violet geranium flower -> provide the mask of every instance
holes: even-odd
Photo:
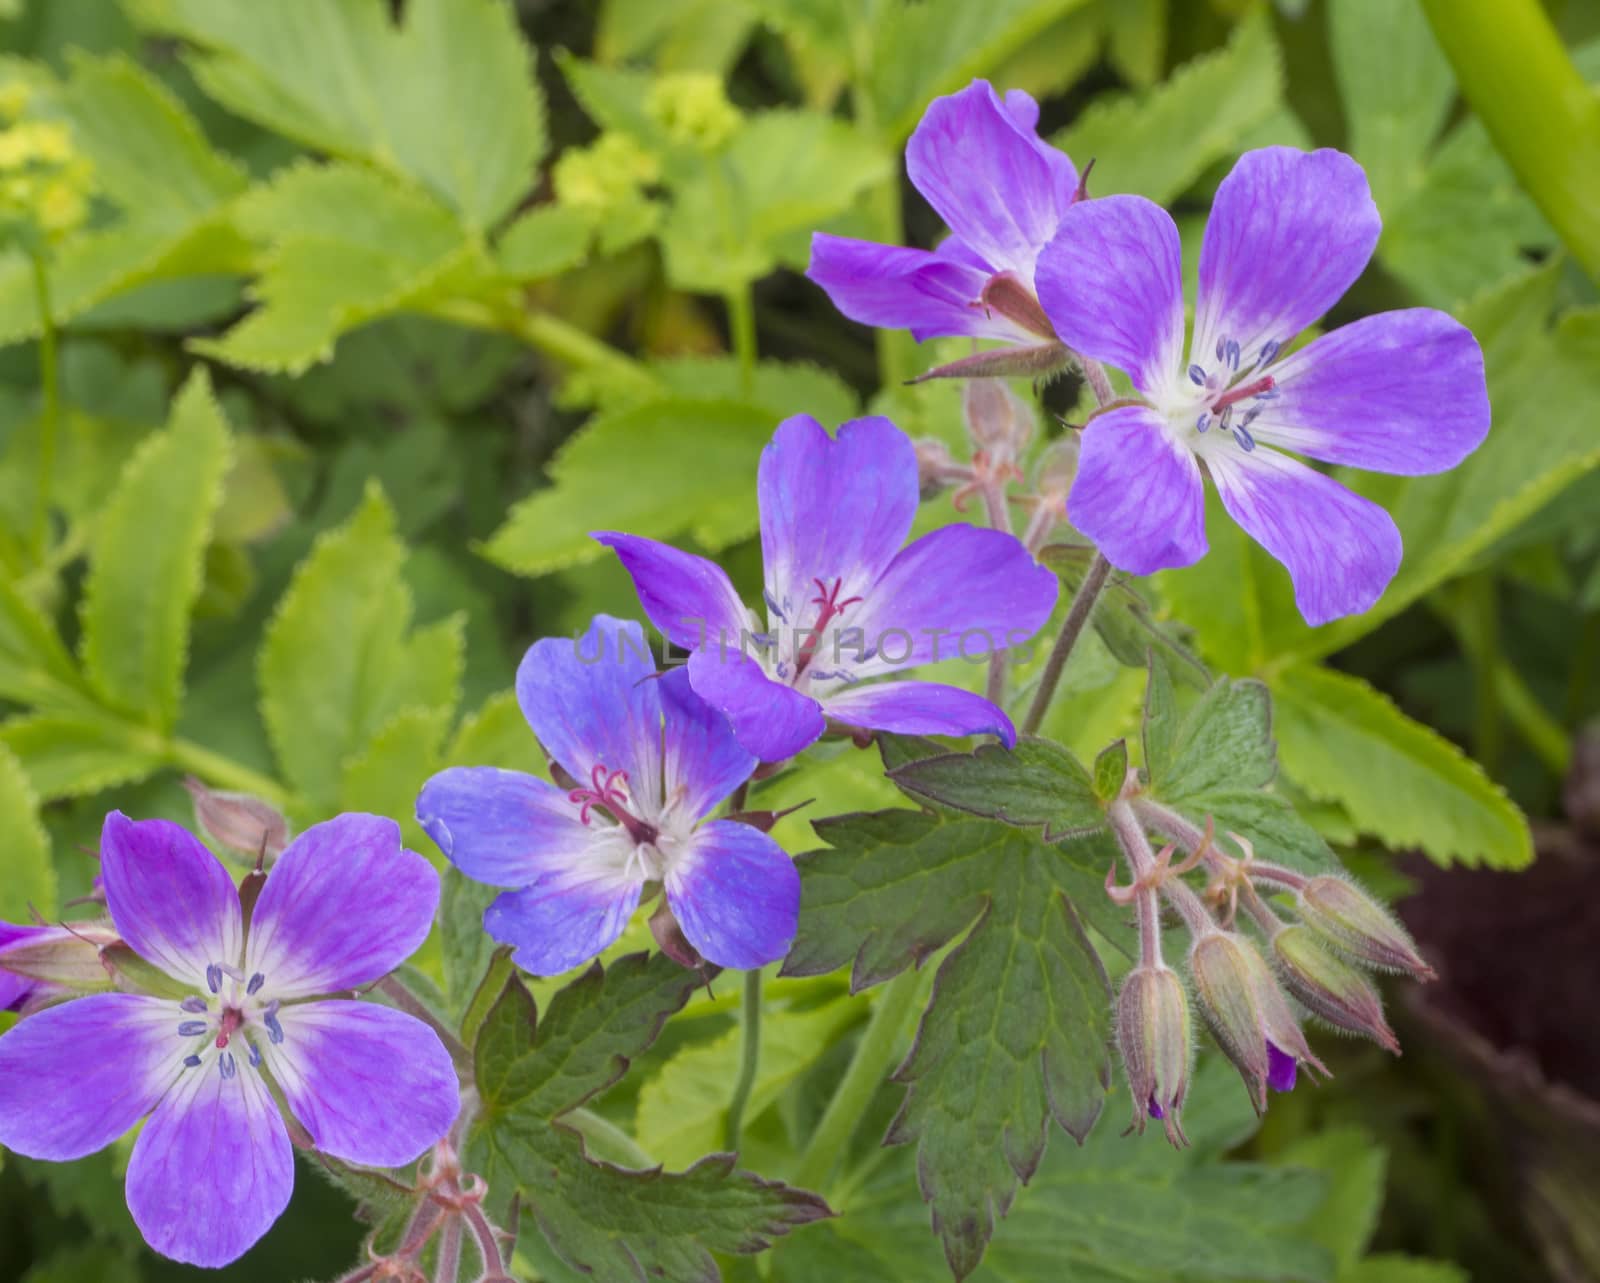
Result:
[[[374,1003],[322,997],[372,983],[394,969],[420,945],[431,927],[439,892],[437,875],[422,857],[402,850],[396,823],[375,816],[343,815],[308,829],[290,845],[268,875],[248,915],[224,866],[185,829],[164,820],[133,821],[116,811],[105,820],[101,848],[107,906],[122,941],[160,976],[156,993],[101,993],[74,999],[27,1017],[0,1040],[0,1145],[34,1158],[63,1162],[94,1153],[146,1119],[132,1152],[125,1185],[129,1209],[145,1240],[163,1256],[215,1268],[237,1259],[271,1226],[290,1200],[295,1164],[275,1090],[315,1149],[356,1164],[399,1167],[445,1135],[459,1108],[457,1076],[437,1034],[414,1017]]]
[[[767,615],[764,632],[716,563],[643,537],[601,531],[593,537],[618,552],[653,623],[675,644],[693,650],[686,668],[694,690],[728,717],[742,746],[765,762],[781,761],[804,749],[824,732],[827,719],[867,730],[963,736],[991,732],[1011,746],[1016,735],[1005,713],[988,700],[958,687],[919,681],[862,685],[863,680],[956,655],[972,661],[1030,638],[1050,616],[1059,583],[1011,534],[964,524],[937,529],[903,548],[920,500],[915,452],[910,440],[886,418],[865,418],[845,423],[833,438],[809,415],[784,420],[763,453],[758,476]]]
[[[704,958],[722,967],[754,969],[784,956],[796,930],[800,880],[791,860],[773,838],[746,823],[705,818],[751,774],[757,761],[740,747],[725,719],[694,693],[682,668],[657,676],[640,624],[599,615],[580,641],[546,637],[530,647],[517,671],[516,692],[523,712],[549,756],[579,786],[566,790],[524,773],[487,767],[450,768],[431,778],[417,799],[417,820],[456,867],[473,880],[508,888],[485,912],[484,927],[496,939],[515,946],[518,966],[539,975],[555,975],[598,955],[621,935],[647,884],[659,883],[684,936]]]
[[[906,145],[908,177],[953,232],[934,252],[815,233],[807,276],[826,291],[836,307],[853,320],[885,328],[908,328],[916,339],[952,336],[999,339],[1026,347],[1005,356],[1013,364],[980,370],[987,373],[1043,373],[1067,360],[1034,294],[1035,261],[1054,233],[1062,215],[1081,195],[1078,174],[1068,156],[1037,137],[1038,105],[1025,91],[1011,90],[1002,98],[987,81],[977,80],[958,93],[934,99]]]
[[[1230,515],[1289,570],[1299,611],[1313,625],[1370,608],[1399,568],[1400,534],[1386,511],[1280,451],[1289,450],[1327,462],[1408,476],[1453,468],[1485,438],[1490,418],[1482,355],[1473,334],[1444,312],[1420,307],[1364,317],[1283,356],[1292,339],[1331,308],[1361,274],[1378,242],[1381,224],[1362,168],[1341,152],[1270,147],[1245,154],[1218,189],[1201,250],[1197,312],[1186,361],[1179,237],[1171,216],[1143,197],[1111,196],[1071,206],[1038,263],[1038,295],[1062,340],[1084,355],[1122,367],[1147,402],[1098,413],[1084,430],[1078,472],[1068,498],[1069,519],[1120,569],[1138,574],[1191,564],[1206,553],[1202,472],[1210,474]]]

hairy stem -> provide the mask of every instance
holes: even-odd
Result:
[[[923,975],[910,967],[889,983],[878,999],[852,1059],[799,1162],[794,1183],[803,1188],[819,1191],[828,1181],[850,1141],[871,1098],[892,1069],[900,1050],[901,1037],[923,989]]]
[[[1140,820],[1127,801],[1117,801],[1108,808],[1108,821],[1114,836],[1127,861],[1136,884],[1149,877],[1155,871],[1155,858]],[[1139,885],[1135,892],[1135,908],[1141,948],[1141,965],[1147,967],[1162,965],[1158,894],[1153,885]]]
[[[1192,853],[1204,844],[1205,835],[1202,829],[1177,812],[1147,797],[1132,798],[1131,804],[1139,818],[1149,827],[1167,835],[1186,853]],[[1249,864],[1249,877],[1295,890],[1305,886],[1309,879],[1302,873],[1270,862],[1256,859]],[[1213,845],[1203,860],[1207,867],[1219,871],[1225,868],[1223,856]]]
[[[51,493],[54,478],[58,425],[60,416],[57,335],[53,318],[45,253],[41,247],[32,254],[34,289],[40,321],[39,372],[43,398],[40,426],[38,468],[31,533],[35,562],[42,561],[49,550]]]
[[[434,1269],[435,1283],[457,1283],[459,1277],[462,1242],[462,1226],[459,1218],[451,1217],[445,1223],[441,1232]]]
[[[1043,674],[1022,726],[1023,733],[1032,734],[1038,730],[1049,708],[1067,662],[1109,578],[1112,568],[1108,560],[1097,550],[1049,655]]]
[[[741,1014],[741,1060],[739,1073],[730,1102],[726,1119],[725,1146],[730,1152],[738,1149],[743,1118],[755,1080],[759,1063],[762,1005],[762,971],[758,968],[744,972]]]
[[[1074,358],[1096,400],[1098,408],[1103,409],[1111,405],[1115,398],[1109,379],[1101,363],[1090,358],[1074,353]]]

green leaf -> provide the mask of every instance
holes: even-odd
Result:
[[[1113,65],[1124,78],[1140,88],[1146,88],[1159,79],[1166,51],[1168,17],[1166,0],[1115,0],[1103,5],[1108,55]]]
[[[1108,803],[1117,799],[1126,780],[1129,762],[1127,743],[1123,740],[1118,740],[1099,753],[1094,764],[1093,779],[1094,793],[1101,802]]]
[[[1151,789],[1170,801],[1217,790],[1262,788],[1269,784],[1277,771],[1271,729],[1271,700],[1266,687],[1258,681],[1219,678],[1169,733],[1160,723],[1152,734],[1151,723],[1158,718],[1147,714],[1145,742]],[[1162,707],[1160,695],[1151,707]]]
[[[375,485],[346,525],[321,535],[294,575],[267,628],[258,661],[263,720],[284,775],[318,816],[335,811],[346,761],[364,749],[395,714],[406,708],[453,710],[458,699],[462,657],[460,620],[454,618],[411,632],[412,597],[400,575],[406,552],[394,529],[394,512]]]
[[[1347,1278],[1347,1271],[1364,1252],[1376,1228],[1383,1201],[1387,1164],[1384,1150],[1370,1134],[1358,1127],[1345,1125],[1304,1137],[1277,1156],[1283,1166],[1315,1169],[1328,1175],[1324,1200],[1305,1224],[1306,1237],[1324,1247],[1338,1263],[1341,1283]]]
[[[1266,15],[1259,11],[1239,24],[1225,48],[1188,61],[1159,86],[1143,95],[1099,97],[1071,127],[1053,139],[1081,165],[1095,159],[1091,185],[1095,194],[1135,193],[1165,204],[1191,186],[1211,165],[1232,156],[1247,133],[1270,118],[1280,105],[1283,89],[1281,59]]]
[[[92,701],[92,695],[51,623],[23,596],[18,585],[8,576],[0,576],[0,697],[33,707],[74,708]]]
[[[1406,1257],[1396,1254],[1383,1254],[1369,1257],[1355,1264],[1339,1275],[1339,1283],[1469,1283],[1469,1276],[1463,1268],[1452,1263]]]
[[[453,1014],[458,1017],[463,1016],[485,977],[491,958],[499,947],[483,926],[483,915],[491,901],[500,894],[499,890],[470,880],[451,866],[442,871],[439,925],[445,992]]]
[[[129,0],[133,15],[144,25],[182,37],[198,47],[189,63],[204,90],[232,112],[322,152],[378,165],[422,185],[457,210],[468,227],[482,231],[495,223],[527,189],[546,146],[543,103],[532,78],[532,57],[505,0],[411,0],[400,27],[391,26],[386,8],[359,0],[287,0],[264,6],[248,0]]]
[[[17,717],[0,724],[0,743],[14,753],[27,773],[31,786],[42,801],[90,795],[111,787],[143,779],[166,764],[165,748],[147,731],[101,715],[64,713]]]
[[[583,261],[587,254],[591,236],[588,222],[583,216],[564,206],[543,205],[529,211],[514,221],[497,242],[495,252],[499,268],[510,279],[521,281],[542,280],[568,270]]]
[[[90,565],[82,606],[82,656],[85,672],[105,703],[160,731],[170,731],[177,721],[188,652],[190,613],[202,585],[204,555],[231,458],[230,436],[203,368],[192,377],[174,402],[169,428],[147,438],[129,461],[96,526],[89,553]]]
[[[1067,898],[1055,889],[1054,850],[1038,835],[992,822],[894,811],[817,822],[816,831],[832,848],[801,855],[802,903],[798,933],[783,974],[815,975],[852,963],[853,990],[887,979],[963,935],[960,943],[942,962],[911,1053],[896,1076],[910,1087],[888,1137],[889,1144],[916,1142],[919,1180],[951,1268],[961,1278],[979,1262],[996,1224],[1043,1157],[1052,1119],[1081,1141],[1096,1122],[1109,1084],[1110,990],[1104,970]]]
[[[893,768],[888,777],[910,794],[961,811],[1025,827],[1042,826],[1046,842],[1101,829],[1106,821],[1087,770],[1070,752],[1050,741],[1025,737],[1010,751],[996,744],[983,745],[971,753],[936,753]]]
[[[1534,856],[1527,821],[1501,788],[1455,746],[1429,728],[1405,716],[1388,698],[1354,676],[1309,666],[1287,669],[1274,684],[1278,714],[1277,731],[1286,769],[1311,798],[1340,802],[1360,831],[1372,834],[1394,848],[1419,847],[1438,863],[1462,862],[1506,869],[1523,868]]]
[[[731,1075],[737,1071],[742,1031],[733,1029],[712,1041],[691,1046],[672,1056],[640,1090],[636,1121],[637,1139],[646,1152],[669,1167],[680,1167],[722,1147]],[[759,1065],[745,1113],[746,1120],[753,1121],[816,1064],[850,1026],[863,1017],[862,1003],[842,999],[804,1011],[769,1006],[761,1021]]]
[[[1149,602],[1127,578],[1118,572],[1107,583],[1091,617],[1092,626],[1108,651],[1123,665],[1144,669],[1153,648],[1188,682],[1204,688],[1211,676],[1187,645],[1187,631],[1172,623],[1156,620]],[[1091,549],[1082,545],[1053,544],[1040,549],[1039,559],[1057,573],[1062,582],[1062,600],[1069,601],[1075,596],[1086,575],[1093,554]]]
[[[548,769],[533,733],[512,691],[503,691],[489,697],[477,711],[464,718],[444,755],[442,766],[493,766],[548,777]]]
[[[439,864],[445,863],[414,819],[415,800],[422,786],[440,766],[440,753],[453,713],[453,704],[403,709],[382,725],[364,747],[346,760],[340,781],[339,810],[399,816],[406,846],[430,855]],[[446,622],[455,634],[454,644],[460,648],[463,617],[457,615]],[[460,664],[459,649],[456,658],[444,662]]]
[[[56,902],[56,876],[50,860],[50,842],[38,814],[38,801],[21,763],[9,749],[0,745],[0,919],[15,922],[27,921],[30,907],[47,916],[54,911]]]
[[[721,1278],[710,1252],[751,1253],[766,1247],[772,1237],[829,1213],[818,1197],[733,1170],[733,1155],[712,1155],[682,1174],[625,1170],[591,1161],[578,1134],[554,1121],[615,1081],[656,1036],[663,1022],[685,1002],[700,979],[659,954],[625,956],[603,972],[597,963],[555,996],[542,1022],[522,982],[513,977],[479,1031],[476,1054],[478,1087],[485,1108],[469,1142],[476,1161],[483,1161],[492,1189],[514,1185],[554,1252],[573,1270],[599,1278],[705,1283]]]

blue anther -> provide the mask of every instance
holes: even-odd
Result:
[[[183,1063],[185,1067],[192,1068],[198,1067],[202,1064],[200,1056],[191,1054],[185,1057]]]
[[[1219,424],[1225,430],[1230,428],[1232,422],[1233,412],[1233,407],[1231,404],[1224,407],[1219,417]]]
[[[1280,344],[1275,340],[1268,340],[1262,347],[1256,364],[1264,364],[1273,360],[1280,349]]]
[[[253,1042],[249,1044],[250,1063],[252,1068],[260,1069],[262,1057],[258,1047]]]
[[[775,673],[781,679],[788,680],[789,676],[789,668],[786,662],[781,661],[775,665]]]
[[[1261,407],[1257,406],[1250,409],[1242,418],[1240,426],[1246,428],[1261,414]]]
[[[183,1037],[197,1037],[205,1034],[209,1027],[206,1021],[186,1021],[180,1023],[178,1027],[178,1036]]]
[[[1198,386],[1204,385],[1206,377],[1206,371],[1198,364],[1191,364],[1188,368],[1188,376],[1193,383]]]
[[[1226,360],[1231,369],[1237,371],[1241,358],[1241,346],[1236,340],[1229,339],[1226,344]]]
[[[223,1079],[228,1080],[235,1077],[237,1070],[236,1062],[231,1052],[223,1051],[218,1059],[219,1070]]]
[[[1249,430],[1241,425],[1233,428],[1233,436],[1240,447],[1248,453],[1255,449],[1256,443]]]
[[[1217,361],[1223,361],[1226,351],[1226,340],[1219,336],[1216,343],[1215,353]]]
[[[269,1041],[275,1045],[283,1043],[285,1039],[285,1035],[278,1017],[275,1012],[268,1012],[263,1015],[263,1023],[268,1031]]]
[[[1203,433],[1207,431],[1210,425],[1210,414],[1202,412],[1198,417],[1196,423],[1196,428],[1198,432]]]
[[[192,996],[180,1002],[180,1010],[194,1015],[208,1011],[208,1003],[203,999],[197,996]]]
[[[1281,395],[1280,391],[1274,388],[1263,390],[1254,394],[1254,399],[1264,401],[1276,400]]]
[[[787,614],[780,606],[772,594],[764,589],[763,596],[766,604],[771,612],[781,620],[787,622]]]
[[[223,975],[221,966],[217,964],[210,964],[206,969],[206,983],[213,994],[220,993],[221,984]]]
[[[259,992],[265,981],[265,976],[261,973],[257,972],[252,975],[248,983],[246,991],[248,995],[254,995]]]

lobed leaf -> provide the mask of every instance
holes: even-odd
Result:
[[[33,790],[43,802],[90,795],[117,785],[139,781],[167,764],[165,748],[151,732],[99,713],[51,713],[14,717],[0,724],[0,744],[11,751],[24,767]]]
[[[889,770],[889,779],[911,795],[960,811],[1021,826],[1042,826],[1045,841],[1091,832],[1104,827],[1104,812],[1097,799],[1088,771],[1070,752],[1051,741],[1029,737],[1019,740],[1013,751],[988,743],[969,753],[946,753],[934,745],[934,754],[917,757]]]
[[[48,836],[40,820],[38,800],[22,764],[9,748],[0,744],[0,921],[27,922],[31,909],[47,915],[55,910],[57,885]]]

